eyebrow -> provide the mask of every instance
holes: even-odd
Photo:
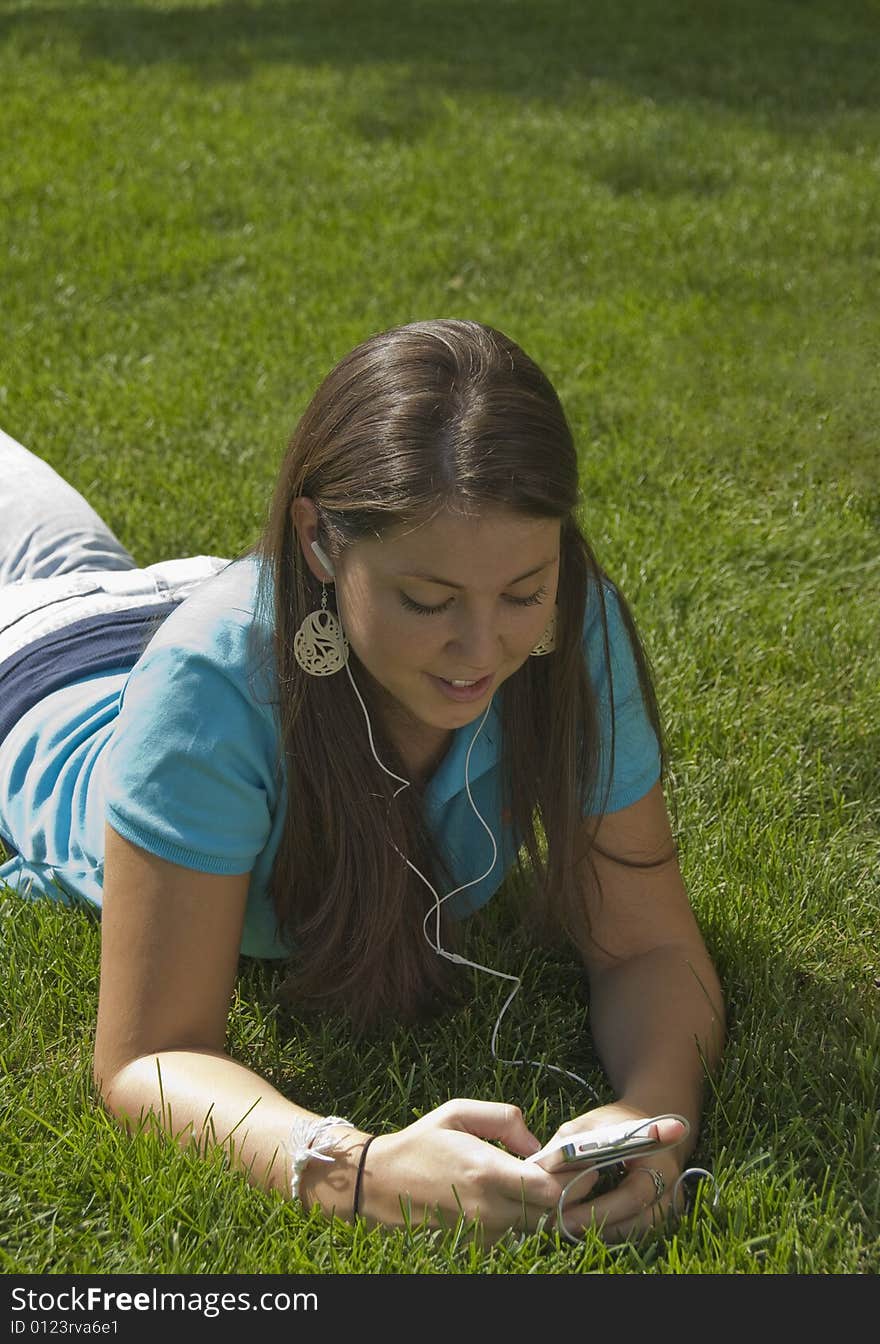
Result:
[[[422,572],[412,572],[398,575],[402,578],[412,578],[424,580],[452,588],[461,590],[464,586],[439,577]],[[536,567],[508,582],[505,587],[513,586],[525,579],[541,572],[555,562],[555,557],[540,564]]]

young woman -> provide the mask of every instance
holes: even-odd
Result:
[[[86,899],[101,907],[102,957],[94,1072],[105,1105],[129,1128],[152,1111],[180,1142],[223,1143],[251,1181],[345,1217],[399,1225],[405,1209],[436,1224],[477,1217],[488,1238],[562,1218],[569,1237],[594,1222],[610,1241],[639,1233],[667,1211],[697,1135],[706,1073],[716,1065],[724,1033],[722,992],[683,887],[664,798],[662,734],[646,659],[625,600],[599,566],[574,516],[581,501],[575,443],[555,390],[533,361],[506,335],[473,321],[435,320],[403,325],[363,341],[326,376],[294,430],[259,541],[234,561],[204,556],[140,568],[84,500],[45,464],[7,437],[0,438],[0,489],[5,541],[0,573],[0,833],[11,855],[0,877],[26,895]],[[455,925],[490,899],[514,863],[529,873],[536,917],[573,940],[589,973],[591,1034],[617,1100],[573,1114],[555,1139],[621,1122],[648,1130],[668,1146],[631,1160],[608,1192],[532,1159],[541,1146],[514,1104],[453,1098],[401,1131],[373,1135],[336,1116],[314,1115],[225,1051],[226,1022],[240,954],[285,960],[296,1000],[346,1015],[359,1030],[389,1016],[412,1020],[442,997],[456,975]]]

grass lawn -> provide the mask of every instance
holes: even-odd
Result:
[[[0,0],[0,424],[83,491],[143,565],[177,554],[235,554],[258,530],[286,439],[322,375],[361,338],[398,323],[431,316],[474,317],[508,332],[545,370],[558,388],[580,446],[586,535],[631,602],[652,659],[673,762],[670,780],[685,880],[730,1001],[730,1041],[694,1160],[714,1171],[721,1197],[636,1247],[531,1237],[480,1251],[459,1230],[386,1232],[326,1222],[148,1134],[128,1141],[95,1103],[89,1076],[99,968],[99,923],[89,913],[1,898],[0,1263],[5,1273],[871,1274],[880,1270],[880,1162],[878,1156],[880,822],[880,364],[880,10],[868,0],[761,1],[465,0],[229,0]],[[352,1045],[338,1022],[290,1022],[273,998],[274,970],[245,962],[230,1021],[230,1050],[304,1103],[384,1132],[458,1094],[516,1101],[540,1136],[582,1107],[572,1085],[491,1059],[488,1038],[507,989],[479,976],[469,1002],[441,1022]],[[525,977],[498,1046],[584,1073],[608,1096],[590,1041],[584,985],[575,960],[527,949],[512,931],[503,894],[468,937],[477,959]]]

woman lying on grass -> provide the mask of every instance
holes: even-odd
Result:
[[[101,907],[102,956],[94,1073],[104,1104],[130,1129],[151,1113],[181,1142],[222,1143],[251,1181],[343,1218],[397,1226],[407,1217],[441,1226],[476,1218],[489,1239],[555,1222],[564,1192],[563,1231],[573,1237],[593,1223],[609,1241],[639,1234],[667,1213],[698,1132],[706,1073],[716,1066],[724,1032],[722,993],[683,886],[665,803],[660,722],[645,656],[625,600],[600,568],[578,525],[578,460],[567,420],[549,380],[507,336],[473,321],[435,320],[401,326],[363,341],[328,374],[294,430],[259,541],[233,562],[204,556],[140,568],[80,495],[24,447],[0,435],[0,500],[6,525],[0,575],[0,834],[12,854],[0,877],[30,896],[81,897]],[[668,1147],[628,1161],[617,1185],[597,1194],[595,1172],[577,1179],[528,1159],[542,1147],[513,1103],[450,1099],[403,1130],[372,1135],[334,1115],[314,1115],[224,1050],[239,955],[285,960],[294,1002],[346,1015],[354,1031],[435,1011],[458,976],[455,925],[490,900],[515,862],[524,873],[521,846],[530,860],[537,922],[571,939],[588,972],[592,1037],[616,1100],[597,1106],[588,1097],[554,1137],[667,1115],[652,1132]]]

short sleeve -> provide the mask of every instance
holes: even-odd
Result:
[[[239,680],[217,660],[205,654],[170,644],[146,651],[126,684],[113,737],[105,752],[105,817],[119,834],[153,854],[188,868],[218,874],[248,873],[267,842],[271,827],[272,743],[264,719]]]
[[[608,633],[608,646],[606,650],[599,597],[595,589],[591,590],[584,623],[584,650],[589,676],[598,698],[600,737],[599,778],[587,814],[617,811],[634,803],[648,792],[660,777],[660,754],[658,741],[647,713],[639,682],[638,671],[627,629],[621,615],[617,592],[613,585],[605,580],[603,587]],[[610,778],[610,789],[603,807],[604,792]]]

